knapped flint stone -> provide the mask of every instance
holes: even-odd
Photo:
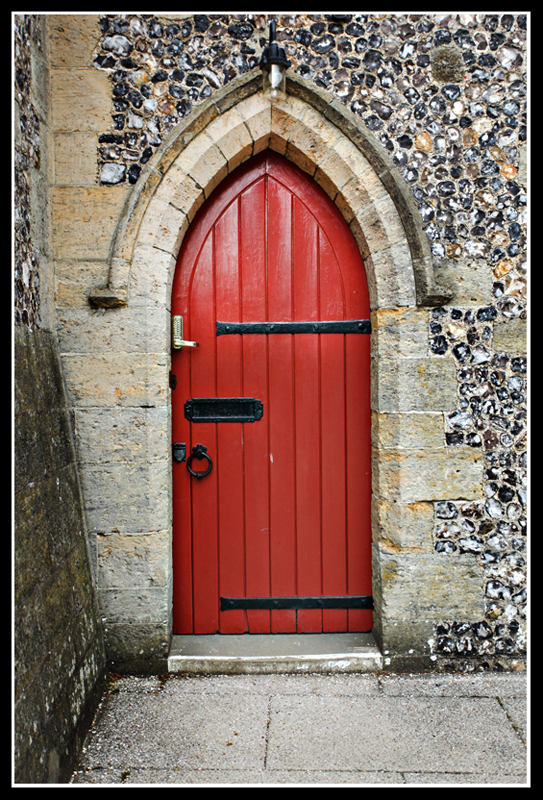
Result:
[[[516,48],[510,47],[504,47],[497,53],[497,59],[502,66],[509,71],[513,71],[520,68],[523,63],[523,56]]]
[[[324,54],[329,52],[335,45],[335,41],[334,37],[330,34],[326,34],[319,38],[314,40],[311,44],[311,48],[316,52],[320,54]]]
[[[405,134],[401,136],[397,138],[397,140],[400,147],[405,149],[409,149],[413,146],[413,141],[411,137]]]
[[[247,22],[243,22],[241,23],[235,24],[228,27],[228,33],[235,39],[242,40],[246,40],[250,38],[253,34],[254,30],[253,26]]]
[[[122,182],[125,180],[126,172],[126,166],[121,164],[109,163],[105,163],[101,165],[100,178],[101,183],[106,184],[117,184]]]
[[[449,541],[440,541],[435,543],[435,550],[437,553],[450,554],[456,552],[458,548],[453,542]]]
[[[391,106],[376,99],[373,99],[370,104],[371,109],[376,112],[380,118],[384,120],[388,120],[392,113],[392,108]]]
[[[459,47],[465,49],[469,49],[475,47],[475,44],[468,30],[464,29],[458,29],[453,35],[453,39]]]
[[[178,56],[183,50],[185,46],[179,39],[175,39],[166,47],[166,52],[171,56]]]
[[[355,51],[358,53],[362,53],[366,51],[368,47],[368,40],[363,37],[359,37],[355,42]]]
[[[445,100],[441,97],[434,95],[429,101],[429,107],[434,113],[439,115],[443,115],[447,109],[447,105]]]
[[[455,101],[461,95],[461,90],[459,86],[454,84],[449,84],[442,87],[441,90],[442,94],[450,101]]]
[[[132,164],[129,168],[127,173],[128,177],[129,183],[132,184],[136,183],[141,171],[141,167],[136,164]]]
[[[476,315],[478,321],[488,321],[496,319],[497,315],[497,312],[495,308],[491,306],[487,306],[478,310]]]
[[[379,78],[379,82],[383,88],[387,89],[391,89],[394,85],[394,77],[393,73],[385,69],[380,69],[377,73]]]
[[[187,116],[190,112],[192,108],[192,104],[187,100],[182,99],[176,106],[176,109],[178,113],[182,118]]]
[[[98,68],[106,70],[115,68],[116,62],[115,58],[111,55],[98,55],[94,61],[94,63]]]
[[[210,22],[209,18],[205,15],[200,15],[196,14],[194,17],[195,30],[200,33],[204,32],[209,28]]]
[[[148,33],[151,38],[160,38],[163,34],[164,30],[162,25],[157,19],[152,19],[148,24]]]
[[[409,103],[413,105],[413,104],[417,103],[420,98],[420,94],[415,88],[411,87],[411,88],[405,91],[404,95]]]
[[[436,516],[441,519],[455,519],[458,515],[458,510],[455,504],[449,501],[440,501],[435,504],[435,508]]]
[[[179,33],[181,29],[179,25],[177,23],[173,23],[169,25],[168,25],[166,29],[165,34],[166,38],[170,38],[174,37]]]
[[[359,68],[361,63],[359,59],[352,57],[344,57],[341,63],[342,67],[344,67],[351,70]]]
[[[365,120],[366,125],[369,129],[374,131],[379,130],[383,128],[383,122],[375,115],[369,115]]]
[[[113,90],[113,95],[116,97],[122,97],[129,93],[129,86],[125,82],[121,82],[114,85]]]
[[[129,56],[133,49],[133,46],[129,39],[122,35],[107,36],[103,41],[102,44],[103,49],[111,52],[118,56]]]
[[[294,40],[305,47],[309,46],[312,40],[312,35],[309,30],[304,29],[300,29],[295,32]]]
[[[371,71],[376,71],[380,68],[382,61],[382,56],[377,50],[373,49],[369,49],[365,54],[363,59],[365,68]]]

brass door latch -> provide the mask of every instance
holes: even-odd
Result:
[[[176,350],[182,349],[184,347],[198,347],[198,342],[183,340],[183,317],[180,315],[174,315],[172,318],[172,348]]]

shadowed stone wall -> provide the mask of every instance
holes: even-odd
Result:
[[[66,397],[52,316],[54,305],[50,267],[49,209],[47,204],[51,165],[47,148],[49,99],[48,86],[47,40],[42,18],[17,15],[14,19],[15,53],[15,225],[15,317],[14,340],[15,372],[15,575],[14,598],[15,649],[14,717],[15,723],[14,779],[17,784],[55,783],[68,781],[102,691],[105,662],[103,640],[90,569],[85,521],[73,440],[72,421]]]

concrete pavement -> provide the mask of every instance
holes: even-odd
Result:
[[[192,675],[172,672],[165,676],[142,677],[126,676],[111,679],[71,784],[145,785],[170,784],[255,785],[347,784],[380,785],[529,785],[527,766],[526,674],[506,673],[392,675],[388,673]]]

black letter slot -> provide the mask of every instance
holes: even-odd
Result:
[[[237,397],[239,398],[191,398],[185,404],[185,417],[192,422],[253,422],[261,419],[263,415],[263,405],[260,400],[253,398]]]

